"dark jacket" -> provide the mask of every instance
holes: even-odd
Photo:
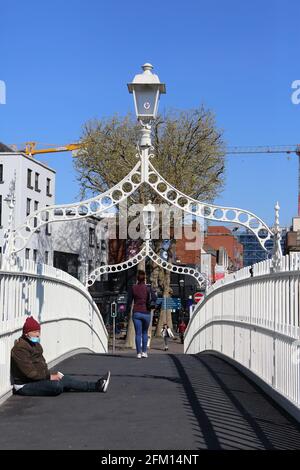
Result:
[[[156,302],[156,294],[152,288],[144,283],[139,283],[134,285],[130,288],[128,293],[127,308],[127,314],[129,314],[131,309],[132,301],[134,301],[133,312],[149,313],[149,308],[150,294],[151,292],[151,302]]]
[[[33,343],[25,337],[21,337],[16,341],[11,353],[11,372],[14,384],[20,385],[35,381],[50,379],[50,371],[49,371],[45,360],[43,356],[43,347],[38,343]]]

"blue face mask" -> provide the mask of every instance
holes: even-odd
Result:
[[[32,337],[28,336],[28,338],[31,342],[36,343],[40,343],[40,338],[38,337]]]

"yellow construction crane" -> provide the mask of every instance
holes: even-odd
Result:
[[[267,146],[237,146],[227,147],[225,152],[227,155],[240,154],[257,154],[268,153],[272,154],[277,153],[284,153],[289,154],[294,153],[300,156],[300,143],[295,145],[289,145]],[[25,149],[21,150],[24,154],[31,155],[47,153],[60,152],[77,150],[83,146],[83,143],[78,142],[76,143],[67,144],[62,146],[54,146],[43,148],[37,148],[38,142],[31,141],[25,143]]]
[[[58,152],[71,151],[78,150],[84,144],[80,143],[73,143],[62,146],[42,148],[37,148],[37,142],[26,142],[25,145],[25,149],[21,150],[21,151],[27,155],[32,156],[36,155],[37,154],[41,154]]]
[[[237,146],[227,147],[225,151],[225,155],[238,155],[247,154],[251,155],[256,154],[284,154],[282,153],[290,154],[295,153],[298,157],[298,216],[300,216],[300,144],[292,144],[290,145],[266,146]],[[37,142],[25,142],[25,149],[20,151],[30,156],[33,156],[37,154],[43,154],[59,152],[72,151],[80,149],[83,145],[83,143],[73,143],[62,146],[57,146],[42,148],[37,148]]]
[[[266,146],[239,146],[227,147],[225,153],[229,155],[234,154],[259,154],[268,153],[272,154],[277,153],[284,153],[289,154],[294,153],[300,156],[300,144],[293,144],[291,145]]]
[[[295,153],[298,157],[298,216],[300,216],[300,144],[292,145],[267,146],[257,146],[241,147],[237,146],[233,147],[227,147],[225,154],[228,155],[233,155],[238,154],[236,155],[249,154],[263,154],[267,153],[269,154],[284,153],[288,154]]]

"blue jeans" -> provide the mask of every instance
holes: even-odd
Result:
[[[65,374],[64,376],[60,381],[50,380],[43,380],[39,381],[31,382],[23,386],[22,388],[14,392],[18,395],[27,396],[56,396],[64,392],[70,391],[85,392],[96,392],[96,382],[81,381]]]
[[[148,332],[148,330],[151,318],[151,314],[150,313],[138,312],[134,312],[133,316],[134,328],[135,326],[135,331],[136,337],[135,335],[136,349],[138,354],[142,352],[147,352]]]

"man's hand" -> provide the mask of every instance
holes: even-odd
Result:
[[[57,373],[53,374],[50,375],[50,380],[56,381],[60,381],[62,377]]]

